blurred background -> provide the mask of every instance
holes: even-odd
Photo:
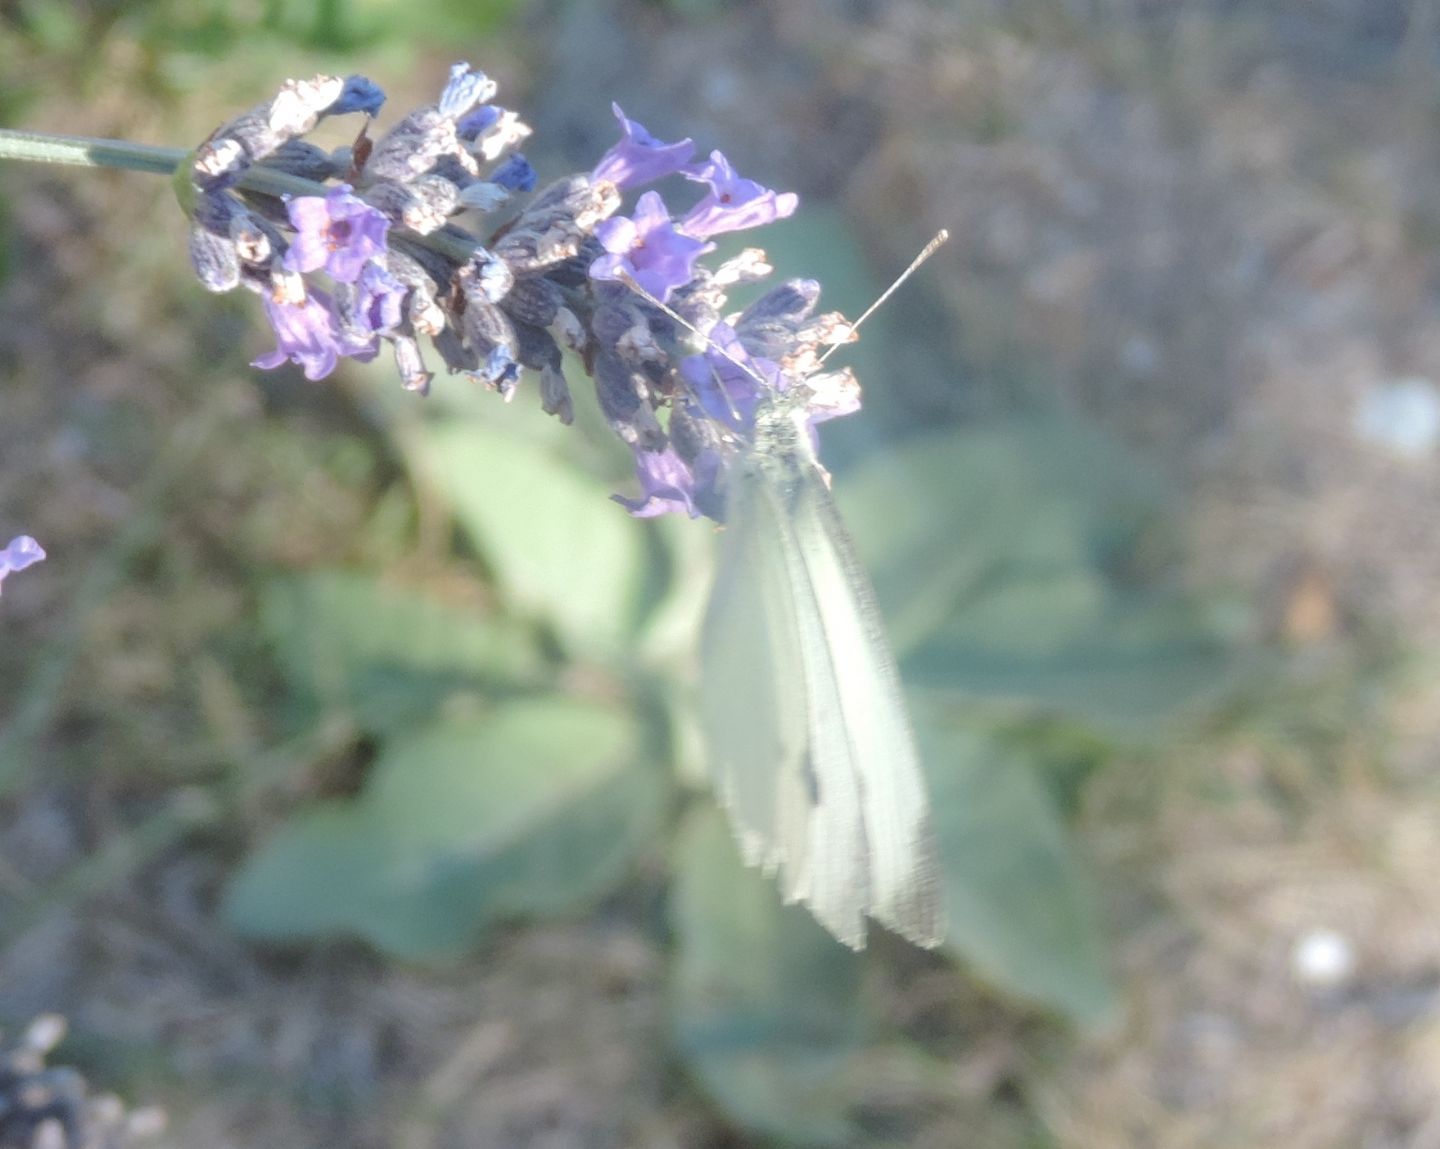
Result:
[[[867,410],[826,430],[825,457],[901,653],[935,801],[951,935],[931,954],[879,934],[852,956],[739,865],[706,789],[693,716],[695,637],[715,538],[703,522],[633,523],[606,498],[632,481],[574,370],[578,427],[560,428],[525,387],[512,405],[445,377],[426,401],[401,392],[389,367],[346,368],[321,384],[247,365],[273,345],[250,295],[207,296],[189,276],[185,222],[163,178],[0,164],[0,537],[36,535],[50,560],[6,582],[0,609],[0,1025],[12,1038],[40,1011],[65,1013],[72,1030],[53,1058],[170,1120],[153,1145],[321,1147],[1159,1146],[1440,1146],[1440,665],[1440,461],[1440,5],[1433,0],[609,0],[594,4],[500,0],[11,0],[0,4],[0,125],[189,147],[292,77],[362,71],[389,93],[379,128],[435,97],[456,59],[487,71],[529,123],[540,181],[589,168],[615,137],[611,99],[661,137],[724,150],[743,173],[803,198],[796,218],[754,235],[783,274],[820,278],[827,304],[856,315],[940,226],[954,236],[853,349]]]

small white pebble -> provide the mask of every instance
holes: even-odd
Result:
[[[1292,967],[1297,979],[1312,986],[1328,988],[1339,986],[1349,979],[1354,970],[1355,958],[1353,947],[1349,939],[1336,931],[1322,928],[1310,931],[1298,939],[1292,951]]]
[[[68,1028],[66,1020],[58,1014],[41,1014],[32,1021],[27,1029],[23,1042],[27,1048],[41,1054],[47,1054],[63,1041]]]
[[[1419,458],[1431,453],[1440,441],[1440,392],[1431,380],[1416,376],[1393,380],[1373,386],[1361,399],[1355,418],[1355,430],[1362,438],[1387,447],[1404,457]]]
[[[166,1112],[158,1107],[146,1107],[127,1114],[125,1125],[125,1133],[129,1138],[137,1140],[156,1137],[165,1131],[168,1121]]]

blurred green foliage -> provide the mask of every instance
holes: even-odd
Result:
[[[514,915],[566,912],[609,890],[657,826],[663,789],[653,767],[638,755],[633,720],[617,709],[550,694],[511,702],[476,714],[438,718],[388,739],[359,799],[328,802],[305,810],[253,858],[229,891],[225,912],[235,925],[257,937],[289,939],[351,932],[401,957],[436,957],[472,946],[490,924]]]
[[[0,7],[0,119],[12,120],[35,98],[68,87],[77,97],[113,101],[128,93],[151,99],[176,97],[206,83],[206,70],[222,61],[251,60],[273,68],[276,50],[333,58],[384,51],[398,67],[401,56],[430,45],[471,43],[501,27],[521,5],[518,0],[199,0],[20,0]],[[133,53],[122,68],[99,67],[107,47],[123,44]]]
[[[919,435],[874,461],[840,487],[839,500],[851,519],[912,684],[945,699],[1003,698],[1051,705],[1099,726],[1153,727],[1223,685],[1228,656],[1215,621],[1200,607],[1133,578],[1127,558],[1164,526],[1165,489],[1118,442],[1075,418],[1049,415],[1011,418]]]
[[[744,1125],[802,1143],[844,1144],[853,1133],[848,1111],[855,1093],[859,1053],[867,1035],[861,1001],[861,957],[835,941],[801,906],[782,906],[772,882],[756,871],[744,867],[723,816],[713,806],[694,811],[683,824],[677,840],[672,916],[676,939],[672,1021],[676,1042],[704,1086]]]

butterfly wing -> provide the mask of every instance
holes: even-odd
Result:
[[[702,716],[718,793],[730,814],[746,861],[778,873],[785,901],[802,901],[831,932],[851,946],[863,946],[866,855],[858,789],[852,776],[821,778],[813,752],[815,694],[808,647],[820,630],[817,607],[808,588],[794,584],[799,572],[798,542],[763,461],[753,459],[733,472],[719,563],[702,642]],[[821,701],[837,698],[822,682]]]
[[[923,946],[939,941],[939,899],[925,793],[895,669],[869,586],[818,469],[804,457],[753,457],[734,472],[726,532],[702,650],[705,685],[703,715],[721,799],[730,811],[747,861],[779,872],[785,899],[802,901],[837,938],[858,949],[864,945],[867,913]]]
[[[807,645],[807,678],[812,684],[812,755],[822,779],[845,772],[853,776],[860,795],[868,853],[868,895],[865,913],[919,945],[936,946],[943,936],[937,854],[926,789],[894,659],[872,588],[830,494],[817,469],[809,466],[794,493],[790,517],[800,544],[799,553],[818,617],[821,639]],[[832,709],[841,715],[833,730],[819,728],[829,722]],[[815,698],[832,691],[834,700],[817,707]]]

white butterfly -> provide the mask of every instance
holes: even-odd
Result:
[[[753,443],[728,471],[727,521],[702,643],[702,717],[719,794],[733,821],[745,861],[778,875],[785,900],[802,902],[836,938],[857,950],[865,945],[867,916],[922,946],[935,946],[943,937],[941,895],[927,795],[896,669],[869,580],[860,566],[811,445],[804,414],[786,395],[773,395],[757,413]]]
[[[872,589],[830,494],[827,474],[816,457],[807,420],[819,408],[844,409],[846,394],[824,394],[836,377],[815,374],[839,344],[818,359],[812,372],[782,390],[626,276],[628,286],[697,336],[759,386],[752,431],[727,466],[724,482],[726,528],[702,640],[702,721],[719,796],[730,813],[745,862],[778,876],[785,901],[803,903],[834,936],[856,950],[864,947],[869,917],[923,947],[943,941],[942,900],[928,798],[895,664]],[[847,339],[949,236],[941,230],[904,272],[848,329]]]
[[[702,720],[719,795],[731,816],[745,861],[778,876],[785,900],[803,903],[836,938],[858,950],[865,945],[868,917],[924,947],[937,946],[944,934],[936,848],[928,800],[896,666],[869,583],[829,491],[828,476],[816,457],[806,419],[824,403],[822,376],[811,374],[782,391],[712,341],[710,347],[757,382],[760,396],[751,434],[725,472],[726,528],[702,642]],[[849,337],[949,235],[943,230],[849,330]],[[631,281],[630,286],[687,328],[689,323]]]

